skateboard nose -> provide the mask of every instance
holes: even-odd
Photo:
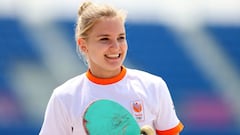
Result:
[[[141,127],[141,130],[140,135],[154,135],[154,131],[152,127],[148,125],[144,125],[146,126]]]

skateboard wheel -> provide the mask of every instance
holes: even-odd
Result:
[[[154,131],[152,127],[147,125],[146,125],[142,127],[141,128],[141,135],[154,135]]]

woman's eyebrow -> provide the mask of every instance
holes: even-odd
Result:
[[[122,36],[125,36],[127,34],[124,33],[122,33],[118,35]]]
[[[108,34],[101,34],[97,35],[97,37],[107,37],[111,35]]]
[[[109,37],[111,35],[107,34],[100,34],[95,37]],[[119,36],[125,36],[127,34],[123,33],[120,33]]]

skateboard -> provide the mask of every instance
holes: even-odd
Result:
[[[85,131],[87,135],[155,135],[154,131],[151,127],[146,125],[141,128],[139,126],[137,122],[133,116],[132,117],[131,113],[118,103],[110,100],[105,99],[101,99],[93,102],[88,106],[84,113],[83,119],[83,123]]]

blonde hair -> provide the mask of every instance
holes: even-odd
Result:
[[[126,16],[126,12],[122,10],[119,10],[113,7],[113,6],[108,5],[104,4],[106,5],[95,4],[89,1],[86,1],[82,3],[82,4],[79,8],[78,12],[78,16],[75,29],[76,50],[80,59],[82,59],[85,65],[88,65],[88,62],[85,55],[79,47],[78,39],[80,38],[87,39],[88,35],[89,32],[94,25],[97,21],[104,17],[119,17],[121,18],[123,22],[125,22]]]
[[[86,39],[88,35],[88,33],[94,25],[98,20],[104,17],[120,17],[125,23],[126,16],[126,12],[122,10],[119,10],[113,7],[113,6],[108,5],[104,4],[106,5],[95,4],[89,1],[85,1],[87,2],[83,2],[78,11],[78,17],[75,29],[75,38],[77,45],[78,43],[78,38],[80,37]]]

